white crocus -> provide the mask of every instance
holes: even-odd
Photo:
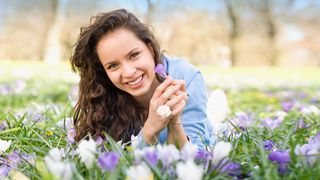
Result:
[[[126,173],[127,175],[127,180],[151,180],[153,179],[153,175],[150,169],[145,163],[141,163],[141,164],[134,166],[130,166],[128,169]]]
[[[302,108],[301,112],[304,114],[311,114],[320,115],[320,111],[316,106],[312,105],[305,107]]]
[[[0,139],[0,155],[6,151],[8,148],[9,150],[9,148],[11,145],[11,141],[7,141],[3,140]]]
[[[198,151],[197,145],[194,144],[190,142],[187,142],[183,147],[181,151],[181,155],[182,159],[186,161],[190,159],[193,160],[194,160],[195,157]]]
[[[131,135],[131,146],[133,149],[134,150],[138,148],[140,143],[141,143],[142,139],[140,138],[142,138],[140,134],[136,135],[138,136]]]
[[[44,159],[46,166],[51,173],[58,179],[68,180],[72,178],[72,164],[68,162],[63,162],[62,159],[63,155],[63,151],[62,149],[54,148],[50,150],[48,154]]]
[[[201,180],[203,175],[203,169],[201,166],[197,166],[193,161],[194,160],[189,159],[186,163],[182,162],[177,163],[176,169],[178,178],[178,180]]]
[[[95,155],[94,154],[96,151],[96,145],[95,141],[91,138],[88,140],[81,140],[76,151],[79,156],[81,161],[85,164],[87,168],[90,168],[92,165],[95,159]]]
[[[176,161],[180,158],[179,151],[174,145],[170,144],[168,145],[163,145],[165,146],[160,145],[156,145],[158,146],[156,147],[158,151],[159,158],[162,162],[164,166],[168,166],[172,163]]]
[[[230,152],[232,147],[231,143],[227,142],[219,141],[221,142],[218,142],[215,146],[213,150],[213,155],[212,162],[213,164],[217,164],[223,159],[228,156],[228,155]]]
[[[228,104],[228,100],[226,95],[223,90],[219,89],[212,91],[209,96],[207,106],[207,112],[208,118],[212,125],[214,129],[214,133],[218,133],[220,130],[223,122],[227,116],[230,111],[229,105]]]

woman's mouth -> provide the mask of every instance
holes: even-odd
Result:
[[[132,88],[136,88],[141,84],[143,77],[143,75],[142,75],[137,78],[131,81],[127,82],[127,86],[128,85]]]

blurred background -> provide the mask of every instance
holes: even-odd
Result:
[[[6,60],[41,61],[53,63],[68,60],[71,54],[73,46],[80,31],[80,27],[89,24],[91,16],[117,8],[125,8],[133,12],[144,22],[152,26],[162,48],[167,51],[169,55],[183,57],[188,61],[196,65],[211,65],[219,67],[246,66],[258,66],[297,67],[306,66],[311,67],[320,66],[320,0],[314,0],[195,0],[186,0],[182,1],[174,0],[124,0],[120,1],[110,0],[0,0],[0,62]]]

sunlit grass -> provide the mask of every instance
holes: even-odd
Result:
[[[309,165],[304,156],[297,156],[294,151],[297,145],[307,144],[309,138],[320,132],[319,114],[315,111],[320,108],[320,83],[317,68],[250,68],[244,67],[225,69],[215,67],[199,66],[208,84],[211,89],[220,88],[224,89],[227,95],[231,111],[225,123],[230,127],[217,135],[217,140],[230,142],[233,146],[228,159],[241,165],[241,172],[234,178],[265,179],[310,179],[320,176],[320,160],[313,166]],[[122,155],[116,170],[110,172],[101,170],[96,161],[91,169],[86,167],[76,153],[77,144],[69,144],[67,139],[68,129],[65,122],[71,115],[71,110],[76,97],[78,76],[72,72],[68,62],[63,62],[56,64],[47,64],[43,62],[15,61],[0,61],[0,86],[2,94],[0,92],[0,139],[13,142],[5,154],[0,154],[0,169],[4,159],[9,158],[9,154],[15,153],[28,155],[36,159],[36,163],[32,163],[25,160],[18,163],[17,170],[34,179],[53,179],[47,169],[44,160],[51,148],[62,148],[65,152],[64,162],[73,163],[73,179],[101,179],[116,178],[125,179],[127,169],[134,164],[134,157],[133,149],[122,150],[114,141],[109,141],[101,146],[95,153],[95,159],[105,150],[117,152]],[[288,150],[291,160],[288,164],[288,171],[284,174],[280,174],[278,170],[278,164],[270,161],[268,156],[272,151],[264,149],[264,140],[271,140],[275,142],[273,150]],[[282,102],[290,102],[294,104],[292,110],[288,111],[279,126],[273,129],[263,124],[265,119],[271,118],[275,121],[280,118],[279,113],[284,111]],[[171,173],[158,162],[157,166],[150,167],[155,179],[169,179]],[[212,171],[210,169],[205,171],[202,179],[232,179],[228,173],[221,173],[216,169]],[[247,127],[235,126],[230,125],[236,120],[241,121],[237,113],[242,113],[250,119]],[[304,127],[300,124],[301,120],[305,123]],[[62,128],[60,122],[65,123]],[[175,168],[176,162],[171,166]],[[312,110],[316,112],[307,112]],[[315,157],[319,157],[319,153]]]

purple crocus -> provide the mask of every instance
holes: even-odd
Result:
[[[314,136],[315,137],[310,137],[308,141],[308,143],[313,144],[320,144],[320,131],[319,133]]]
[[[98,136],[95,140],[95,141],[97,145],[101,145],[104,141],[104,139],[100,136]]]
[[[159,65],[158,63],[154,69],[155,73],[156,73],[161,77],[165,79],[167,77],[166,73],[166,69],[163,64],[159,63]]]
[[[75,142],[76,131],[75,128],[71,127],[73,128],[69,128],[67,132],[67,139],[70,144],[74,144]]]
[[[240,164],[231,162],[228,162],[221,168],[220,173],[227,173],[231,176],[239,176],[241,173],[241,168]]]
[[[313,166],[317,162],[319,158],[318,157],[320,150],[320,134],[319,132],[316,136],[312,137],[310,137],[307,144],[301,145],[303,146],[297,145],[295,148],[295,154],[298,155],[304,156],[307,161],[309,165]]]
[[[4,121],[0,121],[0,131],[6,129],[8,125],[6,121],[2,120]]]
[[[156,151],[146,151],[144,155],[145,160],[152,166],[156,166],[157,164],[159,159]]]
[[[274,118],[276,119],[270,118],[266,118],[263,120],[263,124],[267,127],[268,127],[272,130],[273,130],[278,127],[282,124],[282,119],[280,118]]]
[[[0,86],[0,94],[5,95],[7,95],[11,93],[11,91],[12,91],[10,86],[8,85],[4,85]]]
[[[298,127],[299,128],[301,129],[302,128],[307,128],[307,126],[303,119],[301,118],[300,120],[299,118]]]
[[[118,153],[112,152],[106,152],[102,154],[98,157],[98,163],[99,167],[103,170],[113,171],[116,167],[119,161],[120,155]]]
[[[0,165],[0,179],[4,178],[2,177],[7,177],[9,174],[12,168],[11,167],[6,165],[2,165],[1,167]]]
[[[288,112],[291,110],[294,104],[294,103],[289,101],[285,101],[281,103],[281,104],[283,111]]]
[[[284,174],[287,170],[287,165],[291,160],[290,156],[288,151],[279,150],[275,150],[270,153],[268,157],[270,161],[277,162],[279,166],[278,171],[279,169],[280,174]]]
[[[274,142],[271,140],[266,140],[262,143],[264,144],[264,149],[267,150],[272,150],[274,146]]]
[[[21,161],[21,159],[19,155],[19,152],[15,150],[16,151],[12,151],[9,155],[8,153],[7,157],[9,164],[7,165],[10,165],[12,167],[17,167],[18,165]]]

